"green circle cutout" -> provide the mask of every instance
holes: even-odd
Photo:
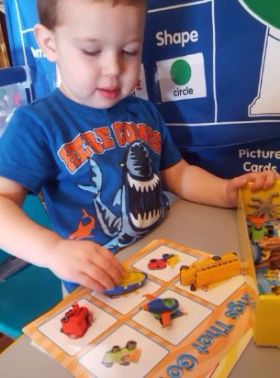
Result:
[[[171,77],[174,83],[178,85],[186,85],[189,81],[191,77],[191,67],[188,62],[182,59],[179,59],[174,62],[171,67],[170,71]]]

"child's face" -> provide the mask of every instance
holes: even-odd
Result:
[[[114,7],[105,2],[92,2],[88,0],[63,0],[59,17],[62,22],[53,32],[56,58],[62,80],[61,89],[66,96],[77,102],[96,108],[110,108],[133,91],[139,78],[139,71],[140,65],[145,13],[144,7],[118,5]]]

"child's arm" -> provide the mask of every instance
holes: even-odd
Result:
[[[250,180],[252,183],[252,192],[261,189],[267,189],[272,186],[279,175],[273,171],[268,171],[256,173],[250,173],[239,176],[229,180],[220,178],[196,166],[188,164],[185,160],[181,160],[180,162],[162,171],[162,176],[163,182],[167,189],[184,199],[195,202],[222,207],[235,207],[237,202],[237,197],[238,189],[245,186]]]
[[[119,261],[107,250],[94,242],[88,241],[79,241],[64,239],[59,236],[54,232],[43,227],[30,220],[21,209],[22,204],[26,195],[26,189],[20,185],[10,180],[0,177],[0,248],[1,248],[18,257],[39,266],[48,268],[54,272],[57,276],[64,280],[78,283],[86,287],[100,291],[106,288],[110,288],[116,285],[120,280],[123,273],[123,269]]]

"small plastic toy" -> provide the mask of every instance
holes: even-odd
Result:
[[[179,257],[178,256],[174,254],[170,254],[166,253],[167,254],[163,254],[161,258],[157,259],[151,259],[148,264],[148,269],[153,270],[160,270],[165,268],[169,265],[172,269],[179,261]]]
[[[133,340],[127,342],[125,347],[121,348],[121,347],[117,345],[113,346],[111,350],[106,352],[103,358],[102,363],[104,366],[108,367],[112,367],[114,363],[117,363],[123,366],[127,366],[132,362],[137,363],[139,360],[141,354],[141,350],[137,348],[137,342]]]
[[[250,240],[254,241],[252,242],[257,242],[263,238],[268,235],[268,227],[266,224],[267,219],[263,217],[252,216],[248,216],[249,225],[248,228]]]
[[[260,248],[266,249],[271,251],[276,250],[280,251],[280,237],[272,237],[270,238],[264,238],[260,240],[259,241],[258,245],[259,243]]]
[[[132,270],[127,270],[126,273],[122,279],[121,283],[113,288],[104,290],[103,293],[108,296],[113,298],[114,297],[126,294],[136,290],[144,284],[147,278],[147,274],[143,272]]]
[[[165,254],[161,257],[166,260],[167,264],[172,268],[173,268],[179,263],[180,259],[178,255],[174,254]]]
[[[230,252],[220,256],[213,256],[200,261],[194,263],[189,266],[185,265],[181,266],[180,273],[180,283],[183,285],[190,285],[191,290],[195,290],[199,288],[207,289],[208,285],[221,281],[225,280],[234,276],[241,274],[241,263],[236,253],[234,252]]]
[[[165,260],[163,259],[151,259],[148,264],[148,268],[151,270],[160,270],[166,268],[167,264]]]
[[[258,269],[264,269],[268,268],[270,270],[277,270],[277,273],[280,269],[280,240],[279,240],[277,244],[277,239],[280,239],[278,236],[278,238],[271,238],[266,240],[264,241],[260,241],[261,246],[262,256],[262,260],[256,264],[255,263],[255,267],[258,271]],[[272,239],[271,243],[270,241]]]
[[[71,309],[65,313],[64,317],[61,320],[62,327],[60,332],[64,333],[71,338],[79,338],[83,336],[87,330],[91,325],[93,321],[93,314],[89,311],[87,307],[84,306],[80,307],[78,303],[74,303]]]
[[[171,323],[171,319],[172,319],[180,316],[184,314],[179,310],[179,303],[177,299],[173,298],[157,298],[150,294],[146,294],[146,296],[150,301],[141,306],[141,309],[152,313],[157,320],[159,320],[163,327],[168,327]]]

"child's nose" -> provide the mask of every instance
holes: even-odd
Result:
[[[103,63],[103,74],[107,76],[114,76],[118,75],[120,71],[121,65],[120,56],[119,58],[118,54],[112,53],[107,56],[106,56]]]

